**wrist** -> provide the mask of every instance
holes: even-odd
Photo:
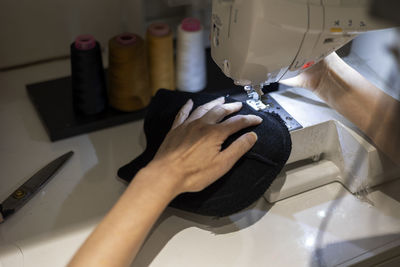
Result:
[[[180,190],[180,183],[182,174],[175,168],[164,162],[158,161],[153,160],[145,167],[139,171],[134,180],[138,179],[141,183],[150,185],[153,191],[158,193],[156,194],[162,194],[162,196],[170,201],[182,192]]]
[[[345,97],[351,93],[351,87],[348,83],[348,76],[351,71],[350,67],[335,53],[333,53],[324,59],[324,72],[321,78],[320,82],[318,86],[313,92],[330,105],[335,105],[338,97]]]
[[[334,93],[339,89],[336,88],[343,88],[341,74],[341,68],[343,68],[343,63],[344,63],[336,53],[332,53],[322,60],[318,75],[319,77],[318,82],[313,89],[313,92],[322,99],[326,101],[329,100],[332,90],[336,90]]]

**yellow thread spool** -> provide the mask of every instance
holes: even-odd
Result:
[[[109,84],[109,97],[110,105],[116,109],[123,111],[134,111],[145,107],[149,103],[151,96],[151,92],[149,88],[149,80],[146,53],[145,44],[144,40],[139,36],[131,33],[126,33],[116,36],[109,40],[109,68],[108,72]]]
[[[153,95],[161,88],[172,90],[175,90],[175,79],[173,47],[173,38],[171,28],[165,23],[153,23],[148,27],[146,36],[148,56],[149,63],[150,85],[151,91]]]

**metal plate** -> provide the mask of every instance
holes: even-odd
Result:
[[[294,119],[272,96],[268,95],[263,95],[261,99],[257,101],[252,99],[248,99],[244,93],[240,95],[236,95],[232,96],[233,98],[241,101],[245,101],[248,105],[257,111],[267,112],[271,113],[275,113],[279,115],[285,123],[289,130],[291,131],[303,128],[301,124]]]

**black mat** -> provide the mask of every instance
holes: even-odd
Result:
[[[73,108],[72,101],[71,78],[67,77],[35,84],[27,85],[28,94],[39,115],[51,141],[55,141],[81,134],[117,125],[143,118],[145,114],[145,110],[130,113],[122,112],[109,108],[100,114],[89,116],[80,115],[75,113]]]
[[[122,124],[128,122],[143,119],[146,113],[145,109],[133,112],[121,112],[109,107],[103,113],[92,116],[85,116],[74,113],[72,101],[71,77],[65,77],[58,79],[27,85],[27,92],[48,134],[51,141],[55,141],[74,136]],[[210,54],[210,50],[206,49],[207,61],[207,76],[208,80],[206,89],[201,92],[214,93],[217,95],[228,95],[241,94],[245,95],[242,87],[235,86],[230,78],[227,78],[213,61]],[[273,91],[278,89],[278,85],[274,84],[263,90]]]

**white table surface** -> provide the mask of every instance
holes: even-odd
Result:
[[[50,141],[38,116],[26,93],[25,84],[32,83],[69,75],[69,61],[58,61],[46,64],[0,73],[0,170],[0,201],[2,201],[35,172],[61,154],[72,150],[76,153],[54,178],[33,198],[21,209],[0,226],[0,267],[16,266],[64,266],[93,228],[116,201],[127,186],[115,177],[118,168],[143,152],[144,140],[141,121],[133,122],[119,126],[54,142]],[[232,216],[219,219],[198,216],[173,209],[166,209],[132,266],[304,266],[337,265],[380,248],[400,244],[400,179],[371,190],[368,198],[373,205],[359,200],[336,182],[278,202],[274,205],[268,204],[263,198],[246,210]],[[305,127],[330,119],[337,119],[349,126],[349,123],[323,103],[300,88],[275,94],[276,99]]]

